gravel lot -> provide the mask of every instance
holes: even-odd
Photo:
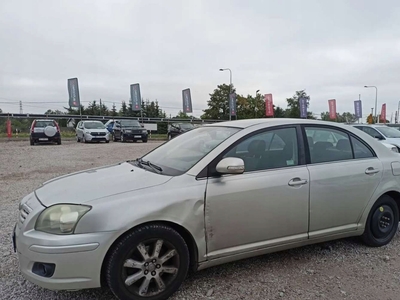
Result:
[[[355,239],[343,240],[296,249],[241,261],[209,269],[190,275],[180,290],[171,299],[334,299],[400,299],[400,239],[398,234],[391,244],[382,248],[368,248]],[[58,292],[48,291],[33,285],[23,279],[18,270],[18,258],[12,251],[11,240],[11,233],[17,217],[17,206],[20,199],[46,180],[66,173],[135,158],[159,145],[159,142],[127,144],[116,143],[104,144],[79,144],[75,142],[66,142],[59,146],[47,145],[31,147],[27,142],[0,142],[0,150],[0,278],[0,299],[114,299],[110,292],[102,290],[89,290],[73,292]]]

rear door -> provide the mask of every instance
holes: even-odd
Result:
[[[319,136],[317,142],[307,137],[307,166],[310,173],[310,219],[309,232],[310,238],[354,230],[356,230],[358,222],[364,209],[380,182],[382,174],[382,164],[373,151],[365,142],[349,133],[331,126],[304,126],[304,136]]]

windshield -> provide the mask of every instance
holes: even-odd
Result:
[[[141,158],[144,160],[160,166],[163,170],[162,174],[174,176],[180,175],[186,172],[217,146],[229,137],[239,131],[239,128],[223,127],[219,127],[203,127],[197,128],[177,137],[162,145],[143,157]]]
[[[184,129],[191,129],[195,128],[193,124],[189,123],[184,123],[180,124],[180,127]]]
[[[140,123],[138,121],[130,120],[123,120],[119,123],[121,123],[121,127],[141,127]]]
[[[380,131],[386,138],[400,138],[400,131],[397,130],[393,128],[387,127],[383,127],[383,126],[381,127],[376,127],[376,129]]]
[[[55,127],[55,125],[53,121],[36,121],[35,125],[33,126],[43,128],[48,126],[52,126]]]
[[[105,127],[103,123],[99,122],[85,122],[84,125],[85,128],[88,129],[105,129]]]

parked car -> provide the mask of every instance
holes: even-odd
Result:
[[[45,119],[39,119],[33,121],[31,125],[30,132],[30,145],[34,145],[40,143],[56,143],[61,146],[61,137],[60,128],[58,124],[55,120]]]
[[[173,123],[168,126],[168,138],[169,140],[181,134],[191,130],[195,128],[195,126],[191,123]]]
[[[89,121],[81,121],[77,124],[76,131],[76,138],[77,142],[81,142],[85,143],[90,142],[99,142],[104,141],[105,143],[109,143],[110,139],[110,134],[103,123],[100,121],[91,120]]]
[[[114,122],[113,133],[113,140],[118,141],[125,142],[130,140],[134,142],[140,140],[146,144],[148,140],[148,133],[146,129],[142,127],[138,121],[134,120],[117,120]]]
[[[281,250],[353,236],[360,236],[366,245],[377,247],[388,244],[396,234],[399,221],[400,187],[400,157],[367,134],[351,126],[312,120],[275,118],[243,120],[206,125],[186,133],[160,146],[142,157],[106,167],[102,167],[63,176],[49,181],[22,199],[19,206],[20,214],[15,228],[14,239],[21,272],[30,281],[45,288],[55,290],[70,290],[108,286],[118,299],[166,299],[178,289],[190,269],[199,270],[237,260]]]
[[[400,131],[394,128],[381,124],[375,124],[371,125],[367,124],[356,124],[358,125],[353,125],[354,127],[359,129],[363,131],[383,143],[388,144],[393,146],[397,146],[398,152],[400,152]]]

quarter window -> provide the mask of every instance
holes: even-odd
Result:
[[[245,139],[227,152],[223,157],[237,157],[243,159],[245,166],[245,172],[271,169],[294,166],[298,165],[298,155],[297,134],[295,128],[283,128],[257,134]]]
[[[356,159],[361,158],[369,158],[374,157],[374,155],[368,147],[364,144],[358,140],[353,137],[351,137],[352,145],[353,143],[354,156]]]

